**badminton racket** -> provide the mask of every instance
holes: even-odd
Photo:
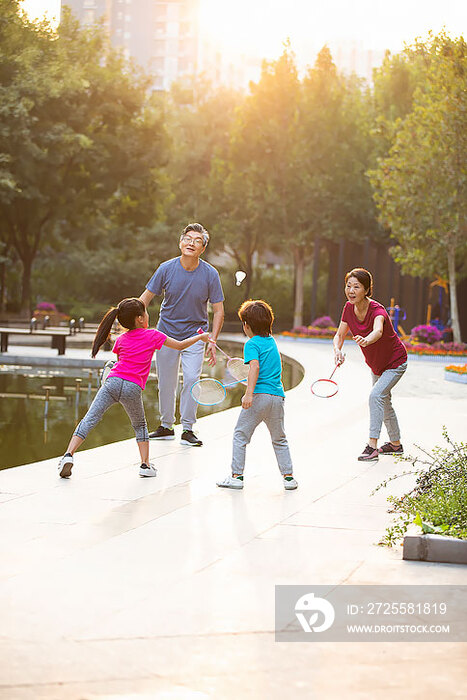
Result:
[[[213,339],[209,338],[208,342],[214,344],[217,349],[226,357],[227,361],[226,363],[227,369],[234,379],[238,382],[248,379],[249,365],[245,364],[242,358],[234,358],[228,355]],[[205,332],[200,328],[196,331],[199,333]]]
[[[226,397],[226,389],[239,383],[247,381],[245,379],[225,384],[214,378],[205,378],[199,380],[193,384],[190,391],[193,398],[198,404],[205,406],[212,406],[221,403]]]
[[[338,368],[342,363],[338,363],[335,367],[329,378],[325,378],[319,379],[313,382],[311,386],[311,392],[316,396],[322,398],[330,398],[336,395],[338,391],[338,386],[337,382],[332,379],[334,374]]]
[[[105,364],[101,374],[101,386],[105,382],[110,372],[116,364],[117,360],[110,360],[105,363]]]

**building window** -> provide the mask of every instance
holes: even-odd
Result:
[[[83,14],[83,20],[85,24],[90,24],[94,22],[95,18],[95,14],[94,10],[85,10]]]
[[[163,76],[157,76],[156,75],[154,84],[156,89],[163,89],[164,87],[164,82]]]
[[[166,33],[166,23],[164,22],[156,22],[155,28],[155,32],[156,36],[165,35]]]
[[[125,40],[129,40],[131,37],[131,33],[129,31],[125,31],[123,36]]]
[[[129,23],[130,21],[131,23],[131,16],[130,14],[126,14],[125,17],[125,22]]]
[[[177,56],[178,54],[179,42],[177,39],[169,39],[167,42],[167,54],[171,56]]]
[[[95,0],[84,0],[84,8],[95,8]]]
[[[179,72],[184,73],[186,73],[189,69],[189,59],[186,57],[179,57],[178,62],[178,64]]]
[[[173,20],[178,20],[179,16],[179,8],[178,4],[176,5],[168,5],[167,8],[167,15],[168,19]]]
[[[166,41],[164,40],[159,40],[159,39],[155,41],[155,55],[158,56],[164,56],[166,52]]]
[[[166,17],[166,5],[156,5],[155,8],[155,16],[157,20],[160,19],[165,19]]]
[[[155,71],[162,72],[164,69],[165,62],[164,57],[160,56],[155,58],[153,62],[153,66]]]

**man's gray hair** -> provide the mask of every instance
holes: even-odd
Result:
[[[193,232],[197,233],[202,235],[203,241],[203,245],[205,246],[209,243],[210,236],[208,232],[201,224],[197,223],[190,223],[182,230],[180,237],[180,241],[184,235]]]

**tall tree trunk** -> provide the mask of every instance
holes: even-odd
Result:
[[[458,343],[462,342],[461,337],[457,298],[455,259],[455,244],[450,244],[447,248],[448,269],[450,297],[450,311],[454,342]]]
[[[295,282],[294,307],[293,328],[303,325],[303,312],[304,290],[304,277],[305,263],[303,251],[300,247],[295,247],[293,252],[294,256],[294,262]]]
[[[311,307],[311,311],[310,324],[314,321],[317,316],[317,296],[318,284],[319,266],[320,244],[320,238],[317,236],[314,243],[313,258],[312,286]]]
[[[21,315],[30,318],[31,314],[31,281],[32,259],[26,258],[21,259],[23,269],[22,274],[21,306]]]

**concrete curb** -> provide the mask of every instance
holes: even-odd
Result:
[[[8,355],[2,354],[0,357],[0,365],[34,366],[58,367],[83,368],[96,369],[104,367],[108,358],[104,359],[80,358],[72,358],[64,356],[44,357],[20,355]]]
[[[467,540],[460,539],[441,535],[427,534],[409,534],[404,537],[403,544],[403,559],[405,560],[460,564],[467,564]]]

